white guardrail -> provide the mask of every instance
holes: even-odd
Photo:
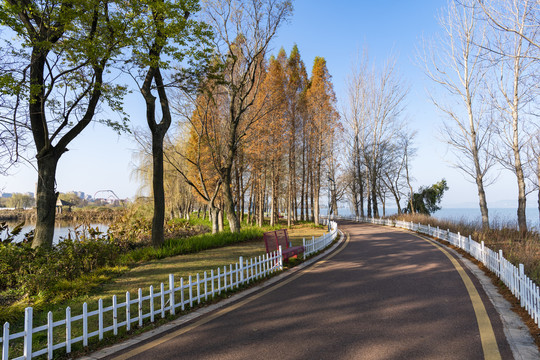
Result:
[[[183,311],[222,293],[273,274],[283,269],[283,260],[280,247],[276,252],[245,260],[241,256],[237,263],[188,278],[186,282],[183,277],[178,281],[170,273],[167,288],[163,282],[156,293],[152,285],[146,293],[140,288],[133,299],[130,292],[126,292],[122,303],[115,294],[110,305],[106,306],[101,298],[93,306],[94,310],[89,310],[89,305],[84,302],[81,314],[73,315],[69,306],[65,311],[65,319],[55,321],[50,310],[47,315],[47,323],[34,328],[33,317],[33,307],[25,308],[24,330],[13,334],[10,333],[10,325],[7,321],[3,327],[3,332],[0,342],[3,360],[25,360],[44,355],[52,360],[54,352],[64,348],[66,353],[71,353],[73,344],[82,342],[82,346],[87,346],[91,338],[103,339],[107,335],[117,335],[120,330],[130,331],[133,324],[141,328],[145,320],[153,323],[157,317],[163,318],[168,314],[174,315],[178,309]],[[309,240],[303,239],[305,250],[304,257],[321,250],[332,242],[337,237],[337,223],[331,222],[331,231],[323,236]],[[46,337],[48,346],[38,350],[34,349],[35,339]],[[54,334],[60,334],[63,340],[55,343]],[[12,342],[18,339],[18,344]],[[17,357],[13,357],[14,351]]]
[[[469,237],[462,236],[458,233],[456,234],[449,231],[417,223],[386,219],[343,217],[338,217],[341,219],[403,228],[428,235],[448,242],[457,247],[467,252],[477,260],[481,262],[505,284],[516,298],[520,301],[521,307],[525,309],[540,329],[540,287],[531,280],[524,272],[524,265],[519,263],[518,268],[504,258],[502,249],[496,252],[485,246],[484,242],[479,243],[473,240]]]

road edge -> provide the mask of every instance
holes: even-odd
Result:
[[[315,257],[311,258],[295,267],[269,279],[257,285],[233,295],[231,297],[210,305],[202,307],[154,329],[135,336],[129,339],[96,351],[92,353],[78,358],[80,360],[96,360],[105,358],[127,349],[139,343],[150,339],[165,332],[169,332],[173,329],[195,320],[209,313],[230,305],[252,294],[270,286],[284,279],[293,275],[307,267],[310,266],[331,253],[339,247],[344,241],[347,235],[338,229],[340,236],[339,240],[332,246]]]
[[[518,360],[535,360],[540,359],[540,352],[531,335],[528,327],[524,324],[522,320],[515,312],[511,310],[511,305],[498,291],[497,287],[493,284],[491,280],[478,266],[455,250],[445,245],[438,242],[461,260],[464,265],[473,273],[480,283],[484,290],[500,317],[503,325],[503,330],[515,359]]]
[[[418,237],[434,241],[447,250],[462,262],[472,274],[476,277],[490,301],[493,305],[501,320],[503,327],[503,331],[512,352],[514,359],[519,360],[536,360],[540,359],[540,352],[533,339],[528,328],[519,316],[511,308],[511,304],[499,293],[498,288],[494,285],[489,277],[477,265],[454,249],[441,242],[434,238],[405,229],[395,228],[402,231],[415,233]]]

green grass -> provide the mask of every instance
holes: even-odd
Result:
[[[123,267],[101,269],[73,282],[61,281],[58,285],[58,294],[54,304],[46,304],[37,300],[34,312],[34,327],[47,324],[47,311],[53,311],[53,320],[58,321],[65,318],[65,310],[69,305],[73,317],[81,314],[84,302],[88,303],[88,311],[97,310],[98,299],[102,299],[105,307],[111,305],[113,296],[116,295],[119,303],[125,301],[126,290],[130,292],[133,300],[139,288],[143,289],[143,296],[148,294],[151,284],[157,293],[162,282],[167,290],[168,274],[174,274],[177,286],[181,278],[187,279],[190,275],[201,274],[238,262],[239,256],[249,259],[266,253],[262,237],[263,229],[243,229],[241,235],[228,233],[199,235],[192,238],[169,241],[163,249],[151,249],[130,258],[138,263],[130,269]],[[324,229],[313,227],[309,225],[297,225],[288,231],[292,245],[302,245],[302,238],[318,237],[325,233]],[[18,311],[12,312],[19,315],[12,319],[10,332],[15,333],[23,330],[23,317],[24,305],[18,304]],[[46,344],[46,332],[40,332],[33,337],[34,350],[43,348]],[[10,353],[14,357],[22,355],[22,338],[11,342]],[[55,328],[54,344],[65,340],[65,327]],[[82,320],[72,324],[72,337],[82,336]],[[91,317],[89,321],[89,332],[98,330],[98,317]],[[128,335],[123,327],[116,338],[111,333],[106,335],[117,340]],[[110,314],[104,318],[104,327],[113,324]],[[118,314],[118,322],[125,321],[125,309]],[[137,304],[131,306],[132,317],[137,316]],[[73,351],[83,351],[82,343],[73,346]],[[149,302],[144,302],[143,309],[145,313],[149,312]],[[55,356],[65,354],[65,348],[55,351]],[[144,325],[151,328],[162,321],[158,315],[156,324]],[[132,332],[139,332],[137,324],[132,324]],[[159,298],[156,298],[156,307],[160,307]],[[169,256],[181,250],[181,255]],[[95,336],[90,343],[97,343]],[[100,347],[109,342],[100,342]],[[228,293],[222,293],[221,297],[226,297]]]

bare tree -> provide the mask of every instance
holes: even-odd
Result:
[[[488,16],[492,31],[488,46],[496,80],[496,89],[492,93],[492,97],[494,109],[500,117],[497,130],[501,144],[495,149],[494,153],[502,166],[514,173],[516,177],[518,190],[518,207],[517,214],[519,230],[527,230],[526,211],[526,198],[527,194],[526,183],[526,173],[527,153],[523,150],[530,138],[525,135],[531,132],[530,125],[531,119],[530,115],[533,102],[537,93],[537,83],[536,74],[537,66],[536,55],[538,51],[538,47],[534,45],[538,36],[539,26],[533,19],[537,18],[538,4],[532,1],[499,0],[482,3],[484,11]],[[500,24],[505,24],[511,31],[501,28]]]
[[[538,198],[539,220],[540,224],[540,124],[528,143],[528,148],[527,148],[529,163],[531,178],[530,176],[531,189],[538,192]]]
[[[348,107],[343,113],[346,122],[349,126],[350,159],[354,173],[354,183],[349,186],[353,192],[352,197],[360,211],[354,211],[357,216],[364,217],[364,194],[367,194],[367,216],[379,216],[377,199],[384,200],[380,197],[387,192],[383,181],[385,165],[396,153],[392,150],[398,143],[399,138],[398,134],[403,120],[402,115],[405,97],[408,91],[397,74],[394,61],[388,61],[381,71],[370,67],[369,60],[365,52],[362,60],[354,63],[348,79]]]
[[[399,133],[395,142],[390,145],[383,157],[383,164],[381,180],[383,184],[393,196],[397,206],[397,213],[402,214],[401,203],[401,197],[406,194],[405,189],[408,185],[406,175],[406,167],[408,167],[408,159],[411,155],[411,145],[416,135],[416,131],[411,132],[405,129]]]
[[[349,130],[349,147],[350,161],[352,162],[350,184],[355,211],[356,216],[364,217],[364,197],[367,177],[366,174],[366,165],[364,159],[365,148],[367,141],[367,127],[369,116],[369,109],[367,75],[368,56],[365,51],[363,61],[355,60],[351,68],[351,71],[347,79],[347,91],[348,101],[347,108],[341,112]]]
[[[491,155],[492,145],[492,137],[494,130],[493,119],[488,112],[482,95],[487,70],[483,60],[485,54],[486,38],[485,29],[478,19],[481,9],[475,0],[454,1],[449,3],[445,13],[439,20],[444,32],[442,39],[423,47],[428,53],[423,58],[425,73],[444,90],[444,95],[438,96],[431,95],[431,101],[448,117],[442,129],[447,143],[453,150],[456,155],[456,161],[453,165],[474,180],[476,183],[483,228],[489,228],[489,219],[485,188],[489,183],[486,176],[495,163],[494,159]]]
[[[379,72],[373,71],[369,77],[370,81],[368,86],[369,106],[369,122],[367,125],[367,143],[364,147],[364,158],[368,168],[373,216],[379,217],[377,197],[377,190],[379,187],[384,150],[396,135],[401,126],[402,114],[404,107],[405,98],[408,92],[408,88],[403,83],[396,72],[395,61],[393,60],[386,63],[383,69]]]
[[[237,152],[248,130],[259,117],[258,111],[251,110],[248,117],[248,110],[253,106],[256,96],[260,89],[264,70],[264,59],[270,42],[274,37],[279,27],[288,17],[292,11],[292,6],[289,0],[262,0],[258,1],[240,0],[208,0],[203,3],[208,24],[213,27],[215,34],[215,44],[216,54],[223,67],[223,77],[220,87],[227,97],[227,114],[224,118],[223,130],[226,138],[224,150],[217,158],[217,166],[223,186],[225,207],[231,231],[237,233],[240,229],[240,222],[235,210],[235,205],[231,186],[232,182],[232,171]]]

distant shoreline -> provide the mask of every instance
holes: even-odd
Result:
[[[76,208],[71,211],[65,211],[56,214],[56,220],[75,221],[83,222],[90,221],[90,222],[111,221],[124,214],[125,209],[121,208],[116,208],[98,207],[96,208]],[[36,209],[0,209],[0,221],[21,221],[36,222]]]

